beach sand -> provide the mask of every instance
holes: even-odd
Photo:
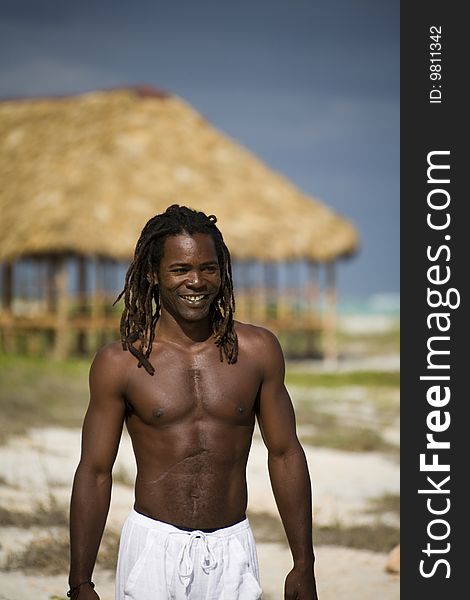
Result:
[[[0,507],[18,511],[33,511],[40,503],[47,504],[52,496],[60,506],[68,506],[73,475],[78,462],[80,447],[80,431],[76,429],[44,428],[30,430],[27,435],[10,438],[6,445],[0,447]],[[399,465],[379,453],[355,453],[304,446],[312,477],[315,521],[317,525],[333,524],[339,520],[344,525],[364,523],[372,518],[365,509],[371,499],[382,495],[399,493]],[[385,571],[387,554],[334,546],[316,546],[317,561],[316,570],[320,600],[399,600],[399,579]],[[2,570],[0,574],[0,600],[51,600],[64,597],[67,586],[67,574],[53,576]],[[264,600],[282,600],[284,578],[293,564],[286,544],[258,541],[258,551]],[[277,516],[277,511],[270,487],[266,463],[266,450],[257,432],[254,438],[248,466],[249,502],[249,513],[261,513]],[[44,530],[37,528],[23,529],[1,526],[0,562],[4,563],[8,555],[23,548],[33,539],[51,533],[51,528]],[[113,488],[112,501],[107,527],[119,530],[133,503],[133,491],[130,485],[116,482]],[[129,438],[125,433],[120,447],[115,469],[121,480],[132,480],[135,469],[134,460]],[[114,591],[113,572],[96,568],[94,576],[102,600],[112,600]]]

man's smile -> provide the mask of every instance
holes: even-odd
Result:
[[[182,294],[178,295],[184,300],[192,305],[202,304],[206,299],[210,297],[210,294],[197,294],[180,295]]]

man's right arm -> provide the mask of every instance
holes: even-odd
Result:
[[[90,400],[83,424],[81,458],[75,474],[70,505],[70,547],[71,557],[69,579],[70,589],[74,589],[79,583],[91,581],[96,558],[106,521],[110,503],[112,479],[112,469],[118,450],[125,413],[124,393],[125,389],[125,379],[123,365],[123,351],[117,344],[105,347],[97,353],[90,370]],[[84,583],[72,595],[72,600],[96,599],[97,595],[89,584]]]

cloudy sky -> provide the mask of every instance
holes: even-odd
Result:
[[[133,0],[83,0],[74,3],[61,0],[1,0],[0,5],[0,97],[72,93],[117,86],[146,83],[170,91],[189,102],[220,130],[237,140],[311,196],[317,197],[354,222],[361,236],[361,251],[355,258],[340,263],[338,284],[343,296],[362,296],[379,293],[399,292],[399,0]]]

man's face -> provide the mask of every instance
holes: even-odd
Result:
[[[168,237],[164,243],[164,250],[158,271],[157,278],[159,285],[161,308],[167,311],[177,320],[198,321],[208,317],[210,307],[219,292],[221,282],[220,269],[214,242],[211,236],[207,234],[195,233],[194,235],[182,234]]]

